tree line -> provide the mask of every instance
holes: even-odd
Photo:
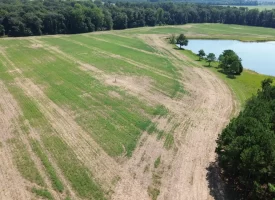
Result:
[[[254,1],[250,0],[249,1],[241,0],[173,0],[173,2],[183,2],[198,3],[203,4],[220,5],[229,5],[240,6],[240,5],[250,6],[254,5],[252,6],[258,5],[258,1]],[[148,0],[151,2],[163,2],[166,0]],[[131,2],[134,1],[141,1],[139,0],[130,0]],[[126,1],[128,0],[124,0],[122,1]]]
[[[190,23],[215,23],[234,24],[269,27],[275,27],[275,10],[265,10],[260,12],[258,9],[251,9],[243,8],[205,5],[184,3],[162,2],[153,3],[147,2],[134,3],[124,2],[117,2],[115,3],[89,0],[85,1],[63,0],[0,0],[0,35],[17,36],[45,35],[48,34],[68,34],[81,33],[104,30],[133,28],[137,27],[161,25],[176,25]]]
[[[217,141],[218,146],[217,146],[216,151],[218,154],[218,162],[223,171],[224,180],[241,195],[238,199],[275,199],[275,87],[272,83],[272,79],[267,79],[262,82],[262,88],[258,91],[257,95],[252,97],[247,103],[244,109],[237,118],[232,119],[229,125],[222,132]]]

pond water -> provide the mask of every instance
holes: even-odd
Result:
[[[257,72],[262,74],[271,75],[275,76],[275,41],[267,42],[242,42],[234,40],[199,40],[189,40],[188,46],[183,48],[188,49],[197,54],[200,49],[204,50],[206,54],[210,53],[214,53],[216,55],[217,59],[221,53],[225,50],[230,49],[236,52],[237,54],[242,60],[243,67]]]

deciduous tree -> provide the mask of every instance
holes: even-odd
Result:
[[[214,53],[209,53],[207,56],[207,62],[209,63],[209,67],[212,61],[213,63],[216,59],[216,57]]]
[[[219,60],[220,62],[219,67],[221,67],[225,73],[229,74],[230,75],[239,75],[242,73],[243,69],[242,63],[241,62],[241,58],[232,50],[226,50],[219,56]]]
[[[199,50],[199,51],[197,55],[199,56],[199,60],[203,59],[206,54],[205,53],[203,49]]]
[[[187,46],[188,44],[188,40],[184,34],[180,34],[177,38],[177,44],[179,44],[181,50],[182,46]]]

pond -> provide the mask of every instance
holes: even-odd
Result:
[[[217,59],[221,53],[226,49],[230,49],[236,52],[237,54],[242,60],[243,67],[257,72],[262,74],[271,75],[275,76],[275,41],[267,42],[242,42],[234,40],[199,40],[195,39],[193,40],[189,40],[188,46],[183,48],[188,49],[197,54],[200,49],[204,50],[206,54],[210,53],[214,53],[216,55]]]

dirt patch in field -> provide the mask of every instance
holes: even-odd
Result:
[[[159,91],[153,85],[154,82],[148,77],[131,76],[115,75],[103,75],[103,80],[106,84],[119,87],[122,89],[144,101],[151,105],[163,105],[167,108],[173,113],[177,113],[181,112],[185,109],[186,105],[187,104],[183,103],[182,99],[172,99]]]
[[[42,48],[44,46],[38,43],[35,44],[32,44],[30,47],[34,49]]]
[[[116,97],[114,98],[122,99],[121,95],[118,93],[114,91],[110,91],[109,94],[111,97]]]
[[[111,75],[109,76],[105,76],[105,83],[109,85],[118,86],[129,90],[134,91],[138,93],[147,92],[151,90],[152,86],[152,80],[149,78],[145,77],[133,76]]]

